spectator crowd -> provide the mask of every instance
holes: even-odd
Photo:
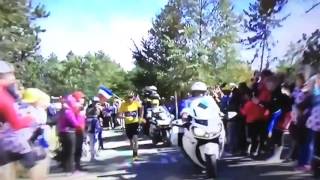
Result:
[[[307,172],[313,172],[315,176],[319,177],[320,153],[320,79],[320,73],[315,73],[312,77],[307,77],[302,73],[297,74],[294,78],[295,82],[290,82],[289,77],[281,73],[275,73],[269,70],[264,70],[261,72],[255,72],[249,86],[244,82],[237,85],[231,83],[227,89],[225,84],[219,87],[213,88],[210,93],[220,105],[221,110],[227,115],[230,112],[236,112],[238,115],[232,118],[224,117],[227,131],[228,146],[227,151],[232,154],[240,154],[247,155],[255,159],[265,160],[268,162],[297,161],[295,170]],[[283,153],[284,148],[287,144],[288,135],[290,138],[290,153]]]
[[[103,146],[102,129],[125,128],[133,150],[133,155],[136,159],[138,155],[138,134],[140,123],[144,121],[144,109],[152,105],[158,106],[163,101],[157,93],[149,95],[158,101],[146,100],[141,104],[139,96],[135,96],[133,92],[128,93],[125,103],[118,98],[114,98],[112,91],[103,86],[100,87],[95,97],[88,99],[82,91],[75,91],[60,97],[60,109],[54,108],[50,102],[50,96],[37,88],[24,88],[15,78],[13,65],[0,60],[0,179],[14,179],[18,176],[28,176],[32,179],[45,179],[48,173],[51,155],[60,163],[60,167],[66,172],[73,174],[82,172],[81,159],[85,152],[93,161],[105,147]],[[207,95],[213,96],[225,116],[224,121],[227,132],[227,147],[226,152],[233,155],[245,155],[255,159],[265,160],[269,162],[295,161],[297,171],[313,172],[316,177],[320,177],[320,72],[308,77],[302,73],[297,73],[292,83],[286,75],[279,73],[275,73],[269,70],[264,70],[260,72],[255,72],[250,84],[243,82],[239,84],[225,84],[209,89]],[[171,97],[167,104],[168,109],[172,114],[176,114],[175,109],[178,105],[177,98]],[[288,145],[285,137],[289,137],[290,153],[284,153],[284,147]],[[237,115],[233,117],[227,117],[230,112]]]

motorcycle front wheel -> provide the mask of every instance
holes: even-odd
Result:
[[[163,141],[164,145],[169,146],[171,146],[170,135],[170,130],[164,130],[163,133]]]
[[[206,170],[208,178],[216,178],[217,176],[217,159],[216,155],[206,155],[208,154],[205,155],[206,159]]]

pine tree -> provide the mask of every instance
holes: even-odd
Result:
[[[272,39],[272,31],[277,28],[281,27],[281,23],[288,18],[289,14],[283,17],[277,17],[281,11],[288,1],[289,0],[257,0],[250,4],[248,10],[244,10],[245,17],[244,26],[245,32],[253,35],[240,41],[249,49],[255,49],[255,54],[253,58],[248,64],[252,64],[255,60],[260,59],[260,72],[264,67],[268,69],[272,60],[271,55],[271,51],[273,47],[277,44]]]
[[[40,41],[39,37],[39,33],[46,31],[39,26],[34,23],[37,19],[41,18],[45,18],[49,16],[49,13],[45,11],[44,6],[40,5],[34,5],[31,0],[2,0],[0,3],[0,57],[10,62],[19,63],[34,55],[39,48]]]
[[[219,79],[218,73],[223,71],[221,67],[225,67],[232,66],[236,60],[236,52],[234,45],[237,39],[237,28],[238,17],[233,13],[233,9],[229,0],[170,0],[169,2],[155,20],[149,34],[148,39],[143,39],[141,48],[136,47],[133,52],[133,56],[136,61],[137,68],[134,81],[137,86],[149,85],[153,84],[158,86],[162,93],[168,95],[172,95],[175,90],[181,91],[187,88],[191,82],[199,80],[212,84]]]

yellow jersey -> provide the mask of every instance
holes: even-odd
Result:
[[[125,124],[139,123],[138,113],[139,109],[143,106],[137,101],[134,101],[130,103],[129,102],[125,102],[122,104],[121,105],[119,109],[119,113],[123,113],[125,121]]]

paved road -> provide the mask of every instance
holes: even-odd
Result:
[[[104,144],[108,149],[101,152],[99,159],[94,162],[85,162],[83,163],[88,172],[82,175],[71,177],[67,177],[55,166],[53,161],[50,174],[50,179],[108,179],[106,180],[121,179],[156,180],[179,180],[183,179],[188,180],[197,180],[206,179],[204,174],[183,156],[183,155],[177,148],[154,147],[147,138],[140,140],[140,149],[139,153],[142,161],[132,163],[131,158],[132,152],[129,148],[129,144],[126,140],[125,136],[120,132],[112,131],[106,131],[104,135],[106,143]],[[311,179],[310,175],[294,172],[291,164],[287,163],[275,164],[267,164],[263,161],[253,161],[250,159],[243,157],[225,157],[219,164],[219,179],[224,180],[254,180],[258,179],[261,180],[304,179],[304,180]]]

